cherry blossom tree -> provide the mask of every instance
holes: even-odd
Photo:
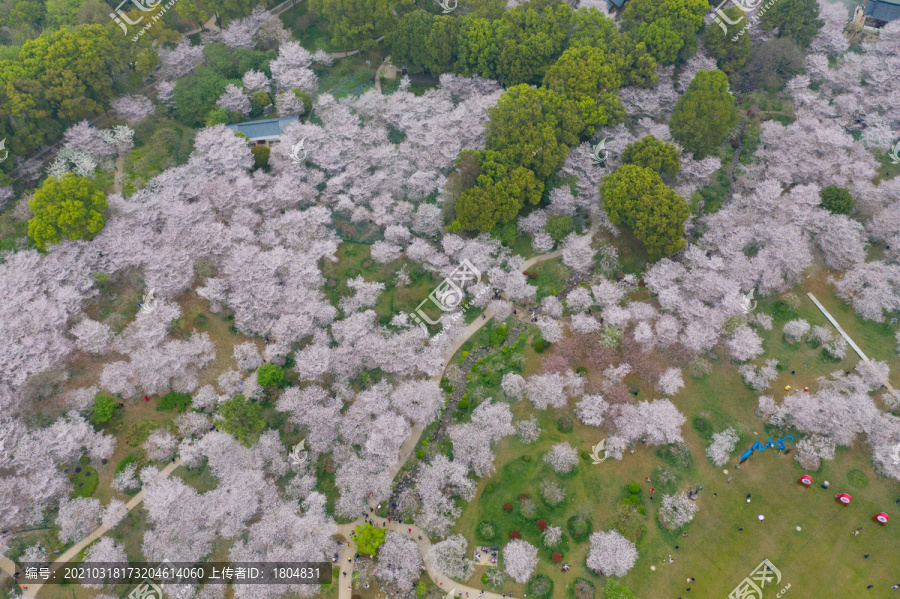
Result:
[[[544,340],[550,343],[554,343],[560,340],[563,336],[563,329],[561,324],[556,320],[543,315],[538,318],[536,323]]]
[[[514,373],[507,373],[502,377],[501,386],[506,395],[513,398],[521,398],[525,393],[527,385],[525,380],[521,375]]]
[[[87,154],[99,162],[112,157],[116,155],[116,149],[104,140],[101,131],[91,125],[92,124],[85,120],[77,123],[69,127],[65,132],[63,138],[63,146],[69,149]]]
[[[830,460],[834,458],[835,451],[836,447],[834,441],[828,438],[817,435],[811,435],[799,441],[796,446],[797,454],[795,458],[804,469],[815,471],[819,470],[822,459]]]
[[[65,542],[74,542],[80,540],[100,524],[100,505],[99,500],[92,498],[79,497],[72,499],[65,499],[60,502],[56,520],[59,531],[59,538]]]
[[[474,571],[474,567],[467,554],[467,542],[464,536],[459,533],[448,537],[432,546],[425,558],[425,562],[431,565],[437,573],[457,580],[466,581]]]
[[[174,455],[177,440],[169,433],[161,429],[157,429],[151,433],[147,440],[144,444],[144,448],[147,452],[149,458],[153,460],[166,461]]]
[[[661,445],[682,442],[681,425],[685,422],[685,418],[669,400],[664,399],[650,402],[639,402],[636,406],[628,404],[617,406],[617,413],[613,418],[616,428],[616,434],[607,440],[607,449],[610,456],[621,460],[622,451],[627,444],[639,439],[644,439],[648,445]]]
[[[142,120],[154,112],[155,108],[151,100],[143,96],[133,95],[128,95],[117,98],[111,102],[111,106],[115,112],[129,123],[135,123]]]
[[[96,564],[100,564],[123,563],[128,561],[125,552],[124,547],[117,545],[112,537],[102,536],[85,550],[84,561],[85,565]],[[98,589],[102,588],[105,584],[95,584],[81,583],[86,587]]]
[[[384,544],[378,549],[378,565],[374,571],[374,575],[382,585],[386,585],[398,593],[408,592],[412,589],[422,570],[423,562],[419,549],[415,541],[395,531],[387,531]]]
[[[593,533],[590,538],[590,549],[585,564],[596,573],[608,576],[623,577],[633,566],[639,556],[634,544],[616,530]]]
[[[238,368],[246,372],[254,371],[264,364],[259,352],[258,347],[253,341],[248,341],[234,346],[233,356],[237,362]]]
[[[494,456],[491,446],[516,431],[511,424],[512,414],[508,404],[485,401],[477,406],[472,414],[470,422],[449,427],[449,435],[453,443],[454,462],[458,462],[471,468],[477,477],[483,477],[492,472]]]
[[[788,322],[783,326],[783,330],[785,338],[789,343],[795,344],[801,342],[810,329],[810,326],[808,322],[802,319],[796,319]]]
[[[584,395],[581,400],[576,403],[576,408],[575,412],[580,421],[586,425],[600,427],[603,423],[603,417],[609,410],[609,404],[605,401],[601,395]]]
[[[684,386],[681,369],[677,368],[670,368],[665,371],[658,381],[657,386],[661,392],[668,396],[672,396],[678,393]]]
[[[562,540],[562,529],[558,526],[548,526],[542,534],[542,539],[545,546],[551,548],[556,546]]]
[[[251,108],[250,99],[247,97],[242,89],[233,84],[228,84],[223,93],[217,101],[217,105],[221,108],[229,112],[236,112],[245,116],[249,115]]]
[[[683,492],[679,493],[663,495],[659,512],[659,520],[666,528],[673,529],[680,528],[692,520],[694,516],[699,509],[698,505],[688,497],[687,493]]]
[[[309,92],[315,92],[317,84],[315,72],[308,68],[313,61],[312,55],[297,42],[288,42],[281,45],[277,59],[270,62],[270,68],[274,82],[278,89],[284,91],[294,89]]]
[[[468,467],[462,463],[450,462],[444,455],[438,455],[421,472],[418,479],[416,494],[421,504],[421,509],[416,518],[416,522],[423,528],[434,534],[442,535],[447,534],[454,521],[462,513],[454,500],[455,495],[467,501],[474,496],[475,486],[471,480],[467,478]]]
[[[102,354],[106,352],[109,346],[112,337],[112,333],[109,327],[105,324],[86,318],[69,331],[76,339],[75,345],[81,350],[89,353]]]
[[[527,420],[523,420],[518,423],[516,429],[519,440],[526,444],[532,443],[539,438],[541,429],[540,429],[534,416],[532,416]]]
[[[505,571],[512,579],[523,585],[531,576],[538,562],[537,553],[537,548],[525,541],[520,539],[514,539],[507,544],[502,550],[502,557]]]
[[[578,235],[573,232],[568,235],[565,239],[561,250],[563,263],[577,272],[586,272],[591,269],[596,251],[591,248],[592,237],[590,234],[584,235]]]
[[[731,355],[735,360],[743,362],[751,359],[763,353],[762,340],[759,336],[753,329],[746,325],[742,325],[737,328],[729,339],[727,345]]]
[[[728,460],[730,455],[739,439],[737,432],[732,426],[723,431],[713,434],[712,443],[707,447],[706,454],[709,459],[717,466],[723,466]]]
[[[556,472],[563,473],[571,472],[578,462],[578,453],[569,443],[564,442],[555,444],[547,454],[545,454],[543,460],[551,465]]]
[[[769,388],[771,382],[777,378],[778,374],[777,368],[778,360],[774,359],[768,359],[764,365],[758,366],[747,364],[740,366],[739,371],[743,377],[745,383],[749,385],[756,391],[764,391]]]
[[[159,73],[161,78],[166,79],[177,79],[189,73],[195,68],[204,62],[205,58],[202,45],[193,46],[187,39],[182,39],[175,48],[171,50],[161,47],[158,52],[160,61],[160,66]]]

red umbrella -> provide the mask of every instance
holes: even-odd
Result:
[[[850,504],[851,500],[852,502],[852,498],[849,494],[842,493],[837,496],[838,501],[846,505]]]
[[[874,519],[880,523],[881,523],[883,527],[889,520],[889,516],[885,513],[881,512],[877,514],[876,515]]]
[[[812,484],[812,479],[811,477],[807,475],[802,475],[798,482],[801,484],[808,486]]]

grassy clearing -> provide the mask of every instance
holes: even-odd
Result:
[[[571,274],[570,269],[563,265],[561,257],[556,259],[548,260],[541,262],[531,267],[525,272],[526,276],[530,279],[529,283],[538,287],[536,298],[538,302],[544,297],[558,294],[563,290]]]
[[[482,522],[493,522],[497,532],[490,544],[504,546],[513,530],[539,548],[541,559],[535,573],[549,576],[554,583],[554,596],[568,596],[579,576],[601,589],[607,581],[584,567],[589,543],[574,541],[565,523],[578,513],[591,520],[594,531],[615,527],[645,531],[636,542],[640,557],[635,567],[623,580],[640,597],[684,597],[690,585],[692,597],[724,597],[766,557],[782,571],[782,584],[803,589],[803,596],[858,596],[872,583],[885,596],[896,575],[895,557],[900,549],[900,538],[871,520],[878,510],[900,519],[897,484],[874,474],[869,449],[864,443],[838,450],[835,460],[824,462],[809,490],[796,483],[805,472],[791,455],[771,449],[753,455],[737,470],[737,456],[755,442],[786,432],[803,437],[795,431],[772,431],[755,415],[758,393],[745,386],[735,366],[720,349],[718,358],[710,361],[712,371],[698,379],[685,375],[686,386],[673,400],[688,420],[682,428],[689,456],[679,459],[665,449],[637,445],[635,453],[594,466],[582,454],[608,434],[576,422],[572,433],[559,433],[555,421],[572,410],[550,410],[535,413],[543,431],[541,439],[530,447],[511,436],[497,447],[496,474],[479,482],[476,497],[466,506],[456,528],[472,543],[488,543],[476,530]],[[831,326],[804,293],[809,288],[872,359],[896,360],[895,340],[888,326],[862,321],[831,292],[821,272],[813,272],[794,293],[802,299],[794,314],[775,298],[760,300],[757,310],[776,315],[774,329],[764,334],[765,358],[777,357],[781,364],[780,375],[768,392],[781,402],[786,384],[795,389],[815,385],[815,379],[837,370],[852,370],[860,359],[852,352],[840,363],[823,358],[821,350],[805,342],[795,345],[784,342],[781,326],[791,318],[802,317],[814,325]],[[656,511],[662,494],[695,488],[702,484],[698,516],[681,531],[668,531],[657,522]],[[717,469],[704,455],[709,435],[734,425],[742,436],[728,465]],[[575,475],[558,476],[540,458],[560,440],[573,444],[583,456]],[[560,552],[572,568],[565,574],[550,559],[535,523],[539,517],[562,528],[569,541]],[[625,485],[639,482],[645,515],[634,514],[625,522],[620,518]],[[552,508],[540,500],[539,489],[543,480],[556,481],[566,489],[565,502]],[[639,391],[638,399],[657,397],[648,382],[632,376],[625,383]],[[535,516],[522,515],[518,497],[525,492],[539,505]],[[518,402],[512,407],[518,421],[534,412],[531,403]],[[846,508],[833,501],[835,492],[849,492],[855,500]],[[501,590],[521,597],[526,586],[507,582]],[[468,583],[481,589],[481,567]],[[540,360],[526,361],[526,370],[539,368]],[[700,414],[707,428],[698,428],[692,422]],[[818,486],[826,479],[832,484],[827,491]],[[864,529],[857,538],[849,534],[860,526]],[[515,507],[510,513],[502,508],[508,501]]]

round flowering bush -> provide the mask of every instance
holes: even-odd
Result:
[[[516,539],[520,538],[520,534],[519,531],[515,530],[514,530],[510,532],[510,538],[512,539]]]
[[[511,512],[513,508],[513,504],[509,502],[508,502],[503,505],[503,509],[508,512]]]
[[[537,526],[539,530],[543,530],[542,531],[546,529],[548,524],[546,520],[540,518],[537,522]]]
[[[552,560],[557,563],[561,562],[562,557],[560,553],[555,551],[552,555]]]

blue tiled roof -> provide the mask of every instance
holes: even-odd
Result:
[[[885,22],[891,22],[900,18],[900,0],[867,0],[863,10],[864,14],[875,20]]]
[[[231,130],[245,134],[251,141],[269,141],[278,140],[283,132],[290,124],[299,120],[299,117],[294,116],[246,122],[228,125],[226,126]]]

